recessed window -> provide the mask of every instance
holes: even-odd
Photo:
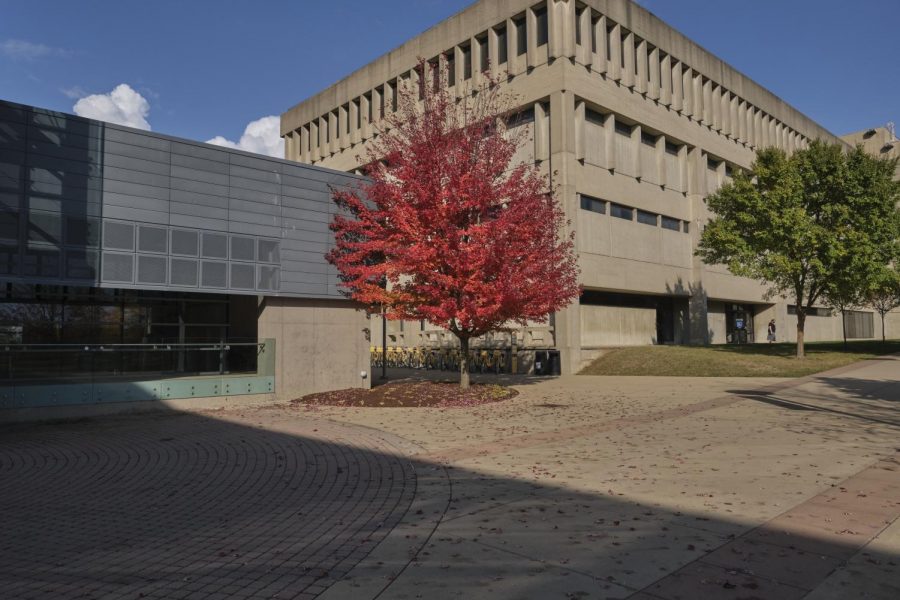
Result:
[[[527,36],[526,21],[524,16],[521,16],[513,20],[513,24],[515,29],[516,40],[517,56],[520,56],[526,53],[527,49]]]
[[[498,52],[498,59],[497,57],[498,64],[505,64],[508,60],[507,35],[507,30],[505,25],[497,28],[495,30],[497,36]]]
[[[456,85],[455,61],[455,57],[453,52],[445,54],[447,73],[448,86],[452,86]]]
[[[730,165],[726,165],[725,170],[725,176],[731,178],[733,177],[733,169]]]
[[[688,221],[684,221],[683,224],[683,232],[687,234],[688,233],[690,233],[690,226]]]
[[[630,137],[632,132],[632,126],[616,119],[615,128],[616,133],[621,135]]]
[[[472,64],[471,47],[467,44],[459,47],[462,53],[463,67],[463,79],[466,80],[470,79],[472,75]]]
[[[580,207],[581,209],[601,214],[606,214],[606,202],[596,198],[582,194],[580,197]]]
[[[479,62],[480,60],[479,68],[482,73],[488,70],[489,64],[489,57],[488,40],[486,36],[477,39],[479,50]]]
[[[641,131],[641,142],[646,145],[655,147],[657,139],[655,135],[644,131]]]
[[[641,210],[637,210],[637,221],[640,223],[655,226],[657,226],[658,220],[658,216],[657,214]]]
[[[665,149],[666,153],[675,156],[679,155],[678,154],[681,146],[669,141],[665,141]]]
[[[634,209],[629,207],[614,203],[610,203],[610,215],[619,218],[631,221],[634,219]]]
[[[593,123],[602,126],[604,125],[605,117],[602,113],[586,107],[585,112],[585,121]]]
[[[661,216],[661,224],[662,228],[674,231],[680,231],[681,227],[681,223],[679,219],[674,218],[666,216]]]
[[[548,26],[548,17],[546,7],[542,7],[534,11],[536,22],[536,46],[542,46],[548,42],[549,27]]]
[[[585,10],[590,10],[585,8],[576,11],[576,24],[575,29],[576,41],[576,45],[582,45],[582,37],[581,24],[582,20],[581,18]]]

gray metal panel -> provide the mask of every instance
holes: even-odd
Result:
[[[178,155],[203,159],[211,161],[215,161],[227,164],[229,161],[229,152],[223,148],[194,142],[188,142],[173,140],[171,142],[171,151],[173,154],[173,158]]]
[[[248,293],[252,283],[261,294],[337,297],[335,270],[323,261],[334,237],[327,227],[333,215],[332,185],[355,185],[361,177],[122,127],[0,101],[0,210],[30,206],[29,214],[7,213],[3,235],[32,239],[32,247],[11,254],[0,251],[0,279],[22,281],[16,261],[27,258],[26,270],[45,280],[80,281],[100,285],[100,217],[134,224],[157,224],[141,249],[159,254],[138,256],[137,233],[131,249],[113,249],[106,268],[109,286],[126,285],[156,289],[189,286],[199,289]],[[204,286],[200,257],[179,258],[172,231],[176,229],[199,236],[200,232],[245,235],[248,251],[212,261],[205,278],[216,288]],[[233,278],[241,289],[227,287]]]
[[[226,186],[228,182],[229,168],[228,164],[219,162],[173,154],[171,155],[172,175],[188,178],[202,177],[206,178],[213,177],[212,181]]]

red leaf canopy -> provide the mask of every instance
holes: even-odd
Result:
[[[509,130],[504,112],[509,101],[498,93],[496,82],[490,80],[478,93],[455,98],[445,85],[422,85],[416,94],[407,89],[400,94],[398,111],[387,116],[385,129],[368,148],[367,181],[357,188],[334,191],[334,200],[343,210],[332,222],[336,245],[326,258],[339,269],[346,294],[361,303],[385,308],[389,319],[425,319],[467,339],[500,328],[507,322],[543,321],[579,296],[578,271],[573,250],[573,234],[561,235],[567,223],[545,177],[534,164],[511,164],[526,127]],[[423,62],[419,72],[432,77],[439,76]]]

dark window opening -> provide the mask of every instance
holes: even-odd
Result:
[[[497,57],[498,64],[505,64],[508,60],[507,33],[506,25],[494,29],[497,35],[498,53],[498,59]]]
[[[456,85],[455,61],[455,57],[453,51],[445,55],[446,60],[447,72],[447,76],[448,86],[452,86]]]
[[[678,232],[681,228],[681,224],[680,220],[662,215],[661,220],[661,224],[662,228]]]
[[[657,214],[641,210],[637,210],[637,221],[640,223],[655,226],[657,226],[658,222],[658,216]]]
[[[589,108],[585,108],[585,120],[592,123],[603,126],[605,121],[605,115],[599,112]]]
[[[581,28],[582,20],[582,16],[586,8],[582,8],[576,12],[576,22],[575,31],[576,41],[576,45],[582,45],[582,33]]]
[[[580,197],[580,207],[581,209],[600,214],[606,214],[606,202],[596,198],[582,194]]]
[[[641,133],[641,142],[646,145],[655,147],[657,141],[657,137],[653,134],[643,131]]]
[[[461,47],[462,56],[463,64],[463,79],[466,80],[470,79],[472,75],[472,63],[471,48],[468,44]]]
[[[665,141],[665,149],[666,153],[675,156],[679,155],[678,154],[681,146],[669,141]]]
[[[610,215],[619,218],[626,220],[633,221],[634,217],[634,209],[629,207],[614,203],[610,203]]]
[[[479,66],[480,72],[485,73],[489,67],[489,55],[488,40],[486,36],[477,40],[478,44],[480,57],[479,62],[480,62]]]
[[[632,132],[632,126],[623,122],[616,120],[615,125],[615,132],[621,135],[625,136],[630,137]]]
[[[534,11],[536,22],[536,45],[540,46],[547,44],[549,35],[548,16],[546,8],[543,7]]]
[[[512,21],[515,28],[516,40],[517,56],[520,56],[526,53],[527,49],[527,34],[526,21],[523,15]]]

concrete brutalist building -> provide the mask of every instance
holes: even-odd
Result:
[[[355,175],[176,138],[0,100],[0,419],[27,417],[30,410],[57,406],[56,414],[82,414],[107,403],[136,408],[157,405],[162,401],[200,406],[221,405],[240,395],[244,401],[288,400],[310,392],[368,385],[369,349],[366,314],[337,291],[337,273],[323,258],[331,244],[332,188],[356,184]]]
[[[767,322],[775,318],[780,340],[794,340],[796,321],[793,307],[782,298],[767,299],[761,284],[731,275],[724,267],[706,265],[693,255],[703,222],[709,217],[703,198],[730,178],[733,169],[750,166],[758,148],[774,145],[791,152],[817,138],[834,143],[847,143],[629,0],[481,0],[282,114],[281,125],[288,160],[353,172],[366,142],[376,133],[382,115],[395,109],[398,89],[418,85],[417,61],[447,59],[449,85],[460,95],[480,83],[484,70],[506,75],[503,85],[519,100],[519,126],[527,127],[530,141],[517,158],[535,162],[554,177],[564,209],[574,225],[585,293],[580,302],[554,315],[548,327],[529,327],[516,333],[519,346],[560,349],[564,372],[574,372],[601,347],[659,343],[693,344],[765,341]],[[450,343],[442,332],[426,323],[390,323],[387,345],[434,346]],[[822,306],[807,321],[807,341],[840,339],[841,318]],[[880,319],[872,310],[863,309],[847,314],[849,338],[871,338],[881,333]],[[888,317],[888,335],[900,334],[900,314]],[[485,340],[485,344],[509,345],[508,337]]]

